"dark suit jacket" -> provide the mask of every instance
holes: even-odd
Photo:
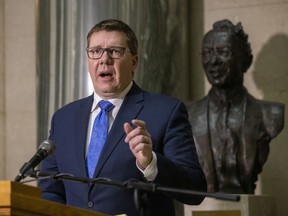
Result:
[[[206,191],[206,183],[204,174],[199,163],[193,140],[192,132],[188,117],[187,109],[183,103],[170,97],[144,92],[135,83],[124,100],[110,131],[95,171],[95,178],[102,177],[108,178],[114,181],[124,182],[130,179],[145,181],[143,174],[136,168],[136,160],[129,148],[128,144],[124,142],[125,136],[123,124],[134,119],[144,120],[152,137],[153,145],[153,151],[157,154],[158,174],[154,182],[163,186]],[[71,103],[58,110],[53,116],[50,133],[50,139],[56,143],[56,149],[55,154],[45,159],[42,164],[42,171],[50,172],[69,173],[79,177],[88,178],[85,163],[85,154],[87,129],[93,96],[88,97]],[[133,191],[105,185],[98,184],[90,186],[86,184],[70,181],[41,180],[39,184],[43,198],[103,213],[114,214],[126,213],[130,216],[138,215],[133,198]],[[148,199],[149,215],[174,215],[173,201],[171,197],[160,192],[150,194]],[[178,200],[190,204],[200,204],[204,197],[182,196],[174,195]]]
[[[284,105],[279,103],[269,102],[256,99],[247,92],[245,94],[245,105],[243,111],[243,118],[242,133],[237,135],[241,144],[238,146],[237,161],[240,177],[239,175],[241,186],[243,193],[254,194],[255,184],[258,175],[262,170],[262,168],[267,159],[269,151],[269,142],[284,128]],[[218,181],[215,170],[209,134],[209,128],[207,108],[208,106],[208,96],[207,96],[197,102],[193,103],[188,103],[189,120],[194,127],[192,128],[196,147],[201,165],[206,176],[208,191],[213,192],[218,191]]]

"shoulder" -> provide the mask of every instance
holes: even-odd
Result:
[[[183,102],[178,99],[174,97],[162,94],[157,93],[145,92],[144,91],[144,96],[145,100],[151,101],[155,101],[153,102],[161,104],[166,103],[176,103]]]
[[[188,116],[188,113],[187,108],[184,103],[184,102],[177,98],[170,96],[156,93],[146,92],[145,92],[143,96],[144,98],[144,104],[145,110],[151,113],[151,112],[155,111],[159,116],[163,116],[167,115],[169,116],[180,115],[185,114],[183,115]]]
[[[63,115],[65,112],[65,114],[72,113],[79,109],[91,107],[93,100],[93,95],[90,95],[90,96],[80,99],[76,100],[65,105],[57,110],[54,114],[55,115]]]
[[[247,95],[247,100],[249,104],[253,104],[261,109],[262,113],[266,115],[264,116],[274,116],[275,118],[279,118],[283,117],[284,113],[285,105],[282,103],[269,101],[265,100],[261,100],[257,99],[250,95]]]
[[[274,137],[283,129],[284,125],[284,108],[285,108],[284,104],[274,102],[264,101],[262,102],[262,106],[263,120],[267,130],[271,136],[272,137]]]
[[[202,99],[193,101],[186,101],[185,104],[187,107],[189,114],[196,113],[194,112],[198,113],[197,112],[205,110],[204,106],[205,107],[206,107],[207,101],[207,96],[203,97]]]
[[[131,96],[137,98],[135,99],[139,101],[144,100],[142,101],[146,104],[144,105],[159,106],[172,106],[177,104],[181,104],[185,106],[183,102],[177,98],[172,96],[166,95],[159,93],[154,92],[146,91],[142,89],[134,83],[134,84],[130,92],[129,91],[129,96]]]
[[[261,100],[255,98],[250,95],[249,97],[250,101],[254,102],[259,108],[262,114],[263,122],[264,125],[267,131],[273,139],[283,128],[284,126],[284,118],[285,106],[283,103]]]

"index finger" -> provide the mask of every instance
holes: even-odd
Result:
[[[142,127],[140,128],[146,129],[146,123],[144,121],[137,119],[133,119],[132,121],[132,125],[133,124],[138,127]]]

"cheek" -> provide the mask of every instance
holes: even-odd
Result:
[[[132,73],[134,69],[133,65],[132,65],[128,63],[124,64],[123,64],[118,67],[119,69],[119,75],[125,79],[129,79],[130,78],[131,80],[132,74]]]
[[[223,60],[222,62],[225,67],[229,67],[229,69],[232,65],[233,67],[233,61],[229,60]]]
[[[88,71],[90,78],[93,83],[96,82],[96,78],[97,64],[93,62],[88,62]]]
[[[207,69],[208,65],[209,65],[208,62],[206,62],[202,61],[202,65],[204,69]]]
[[[91,68],[93,70],[94,68],[94,71],[97,63],[97,61],[88,59],[88,67],[89,71]]]
[[[206,64],[207,65],[209,62],[209,58],[205,56],[203,56],[201,60],[202,60],[202,64],[204,68]]]
[[[95,73],[97,69],[98,65],[96,61],[92,61],[88,60],[88,70],[91,75],[95,74]]]

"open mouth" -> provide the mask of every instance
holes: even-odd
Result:
[[[109,72],[102,72],[98,75],[103,78],[108,77],[112,77],[113,75],[113,73]]]

